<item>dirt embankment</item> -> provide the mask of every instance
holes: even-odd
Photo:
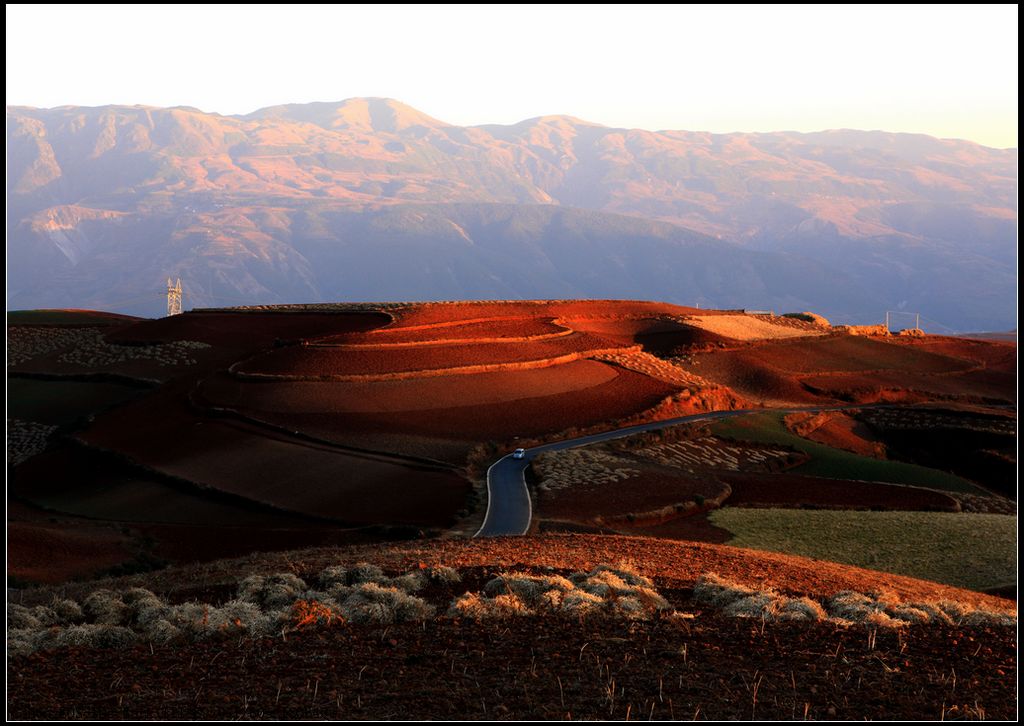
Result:
[[[796,413],[787,415],[784,419],[785,424],[790,431],[809,440],[862,455],[882,459],[886,458],[885,444],[862,422],[849,413],[832,411],[815,413]]]

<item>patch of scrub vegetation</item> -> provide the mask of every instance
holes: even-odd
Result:
[[[218,605],[193,601],[173,604],[151,591],[136,587],[96,590],[80,601],[57,597],[45,605],[30,607],[10,602],[7,609],[8,654],[19,655],[70,646],[120,649],[138,643],[186,643],[204,640],[286,638],[289,633],[311,627],[356,626],[387,626],[448,618],[491,621],[540,616],[574,619],[693,620],[698,613],[677,611],[656,589],[653,581],[628,564],[600,564],[588,571],[561,575],[554,572],[504,571],[488,581],[482,591],[466,591],[449,601],[446,612],[416,594],[433,587],[451,598],[451,587],[461,582],[461,573],[450,567],[423,568],[393,577],[374,564],[358,563],[354,566],[328,566],[311,585],[291,572],[249,576],[240,581],[233,598]],[[696,582],[693,602],[728,616],[771,620],[828,621],[844,625],[860,623],[881,628],[930,623],[952,625],[1016,627],[1015,613],[984,610],[963,602],[903,602],[893,593],[844,591],[824,601],[783,595],[770,588],[753,589],[707,572]]]
[[[713,524],[734,534],[728,545],[804,556],[894,573],[970,589],[979,590],[1016,580],[1016,517],[1007,515],[930,512],[879,512],[727,508],[711,512],[709,519]]]
[[[880,460],[836,449],[801,437],[789,431],[783,421],[786,412],[766,412],[724,419],[711,424],[712,434],[741,441],[788,446],[805,453],[810,457],[809,461],[792,469],[789,473],[832,478],[885,482],[982,495],[987,493],[965,479],[949,473],[917,465],[900,462]]]
[[[892,592],[875,591],[864,593],[847,590],[821,601],[806,597],[789,597],[770,588],[757,589],[708,573],[699,579],[694,589],[694,599],[729,616],[754,618],[766,621],[790,620],[813,621],[829,621],[841,624],[857,623],[878,627],[898,627],[921,624],[938,624],[950,626],[1016,626],[1016,617],[1009,613],[992,611],[956,601],[904,601]]]
[[[576,573],[567,578],[559,575],[534,575],[524,572],[504,572],[487,583],[483,593],[467,592],[450,604],[448,615],[479,620],[543,614],[567,615],[575,617],[608,616],[632,619],[647,619],[655,614],[671,611],[672,607],[654,588],[654,583],[627,565],[599,565],[587,573]]]

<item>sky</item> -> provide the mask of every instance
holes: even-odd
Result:
[[[1017,6],[663,6],[263,6],[118,6],[6,5],[7,104],[35,106],[130,104],[195,107],[211,113],[244,114],[265,106],[370,96],[395,98],[441,120],[458,125],[507,124],[542,115],[565,114],[614,127],[736,132],[849,128],[922,133],[944,138],[962,138],[998,148],[1017,147]]]

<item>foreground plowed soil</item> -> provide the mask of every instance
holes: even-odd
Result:
[[[888,591],[906,599],[956,599],[1004,612],[1014,608],[1007,600],[912,579],[798,558],[720,546],[674,543],[641,538],[570,535],[311,550],[226,561],[103,583],[111,587],[145,586],[178,603],[184,598],[230,597],[237,582],[250,573],[293,572],[307,578],[327,565],[372,561],[391,573],[445,562],[466,574],[463,584],[443,586],[442,600],[510,568],[540,572],[585,570],[602,561],[632,561],[685,616],[639,621],[533,616],[482,622],[445,618],[389,626],[334,624],[261,640],[221,639],[182,645],[141,644],[122,649],[66,648],[13,657],[8,663],[8,716],[15,719],[583,719],[1012,719],[1016,713],[1016,648],[1012,627],[932,625],[887,629],[827,622],[775,622],[725,617],[690,598],[696,577],[711,571],[748,585],[770,584],[786,592],[820,597],[846,589]],[[99,586],[80,584],[61,589],[66,596],[80,597]],[[52,592],[26,591],[24,603],[45,602]]]
[[[897,720],[957,718],[1014,719],[1016,712],[1015,686],[1016,654],[1012,633],[930,627],[870,636],[862,627],[840,630],[828,625],[770,624],[708,616],[690,624],[605,622],[593,623],[531,618],[500,624],[447,622],[364,628],[342,626],[276,640],[204,643],[184,648],[138,646],[129,651],[78,650],[14,658],[8,672],[8,717],[15,719],[447,719],[464,720],[509,719],[862,719]]]

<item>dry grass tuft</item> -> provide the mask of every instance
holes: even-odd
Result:
[[[100,625],[123,625],[130,617],[130,608],[124,603],[120,594],[107,590],[97,590],[87,597],[82,605],[83,612],[90,623]]]
[[[7,626],[9,630],[17,630],[38,629],[41,625],[39,619],[34,616],[31,609],[18,604],[8,604],[7,609]]]
[[[328,600],[300,600],[293,604],[289,614],[288,630],[297,630],[309,626],[327,626],[344,623],[345,619],[342,615],[336,602]]]
[[[102,624],[85,624],[72,626],[60,630],[55,639],[55,644],[59,646],[76,646],[110,648],[124,647],[136,641],[136,634],[128,628],[116,625]]]
[[[366,583],[373,583],[380,584],[384,582],[388,579],[379,566],[364,562],[356,564],[349,573],[348,584],[355,585]]]
[[[388,579],[387,584],[409,593],[413,593],[418,592],[426,587],[428,578],[426,574],[421,571],[416,571]]]
[[[628,619],[645,619],[654,613],[671,610],[670,604],[653,589],[653,583],[628,566],[600,565],[587,573],[576,573],[568,578],[557,575],[536,575],[520,572],[505,572],[488,582],[484,589],[484,595],[469,593],[458,598],[448,610],[451,615],[482,618],[539,613],[585,616],[602,615],[624,617]],[[507,598],[500,604],[496,604],[499,598]]]
[[[277,610],[287,607],[300,598],[307,589],[306,582],[291,573],[279,573],[267,576],[255,575],[246,578],[239,584],[238,599],[250,602],[269,610]]]
[[[791,598],[769,589],[757,591],[709,573],[700,578],[694,590],[694,598],[730,616],[760,618],[766,620],[823,620],[846,625],[859,623],[876,627],[893,628],[924,624],[1016,626],[1016,617],[1011,614],[977,609],[967,604],[949,601],[937,603],[917,602],[903,603],[894,593],[881,591],[863,593],[846,590],[828,598],[823,605],[807,597]]]
[[[80,624],[85,620],[85,616],[80,606],[76,601],[68,599],[61,599],[55,598],[50,607],[56,616],[60,625],[67,625]]]
[[[455,599],[451,604],[447,613],[449,617],[459,617],[480,620],[505,619],[535,614],[516,594],[500,594],[489,598],[483,596],[479,593],[467,592]]]
[[[461,582],[462,578],[458,571],[452,567],[444,566],[433,567],[428,570],[428,575],[431,581],[447,584],[456,584]]]
[[[820,603],[807,597],[788,599],[777,612],[777,618],[781,620],[796,620],[819,621],[828,619],[828,614]]]
[[[426,620],[434,615],[434,608],[420,598],[411,595],[395,587],[386,587],[370,581],[358,586],[341,605],[341,613],[349,620],[355,623],[365,623],[388,624],[401,622]]]
[[[330,566],[321,571],[318,580],[322,587],[329,589],[332,586],[338,584],[347,584],[348,580],[348,570],[343,566]]]

